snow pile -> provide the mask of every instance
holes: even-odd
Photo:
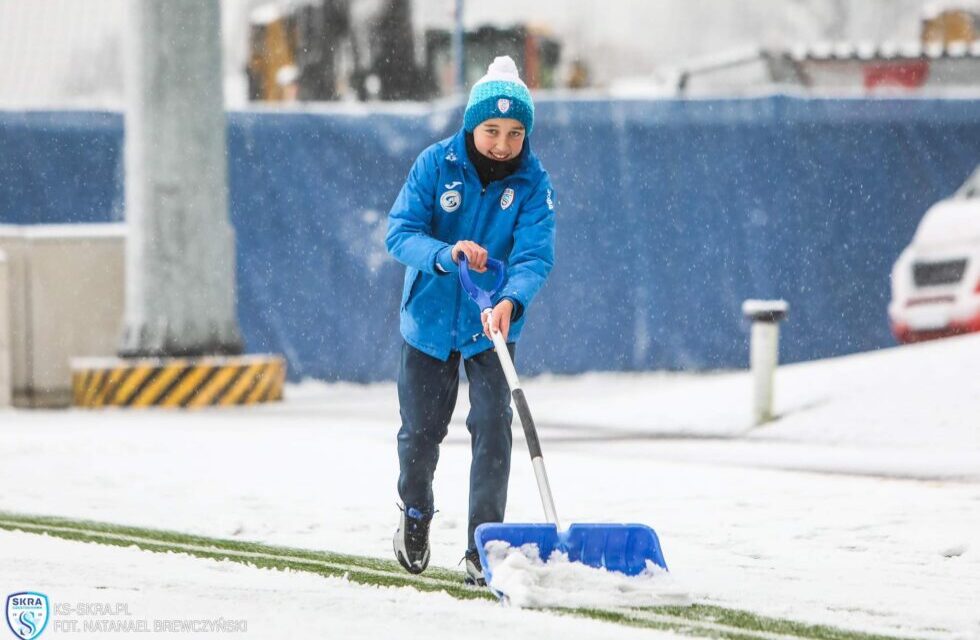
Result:
[[[526,544],[518,548],[499,540],[486,543],[487,559],[491,574],[490,588],[505,595],[508,603],[521,608],[543,608],[547,607],[582,608],[641,607],[691,604],[685,590],[669,572],[648,560],[646,569],[638,575],[631,576],[570,561],[567,554],[555,550],[546,562],[540,558],[538,545]]]

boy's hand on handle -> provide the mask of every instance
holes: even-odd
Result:
[[[482,314],[484,333],[492,342],[492,331],[496,331],[500,333],[506,343],[514,307],[512,301],[508,299],[504,299],[497,304],[494,308],[492,314],[486,311]],[[488,322],[492,319],[492,325]]]
[[[478,273],[484,273],[487,269],[486,265],[488,256],[487,250],[475,242],[467,240],[461,240],[454,245],[451,251],[451,255],[454,262],[459,263],[459,253],[465,254],[468,262],[469,269]]]

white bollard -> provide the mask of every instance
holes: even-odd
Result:
[[[752,321],[750,351],[750,361],[754,385],[753,419],[755,425],[761,425],[773,419],[773,382],[775,370],[778,364],[779,322],[787,316],[789,305],[785,300],[745,300],[742,307],[743,314]]]
[[[0,408],[10,406],[12,399],[12,355],[10,310],[10,285],[8,263],[5,252],[0,251]]]

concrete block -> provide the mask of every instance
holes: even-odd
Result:
[[[10,406],[12,400],[11,351],[10,316],[10,293],[7,256],[4,252],[0,250],[0,408]]]
[[[124,310],[124,278],[125,226],[121,224],[0,226],[0,250],[7,252],[11,311],[10,316],[12,397],[14,406],[33,407],[67,407],[71,401],[71,373],[69,362],[72,357],[115,356],[120,337]]]

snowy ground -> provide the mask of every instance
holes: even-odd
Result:
[[[115,637],[123,631],[109,631],[114,627],[135,629],[140,620],[148,630],[167,624],[195,635],[214,629],[210,635],[234,638],[397,638],[427,640],[434,638],[489,638],[504,628],[519,629],[535,637],[607,638],[611,627],[600,622],[503,607],[489,601],[459,601],[443,593],[427,594],[408,588],[375,588],[305,573],[254,568],[231,562],[193,558],[177,554],[160,555],[129,549],[92,545],[23,533],[0,531],[0,566],[5,567],[0,582],[6,593],[34,587],[48,595],[54,608],[72,606],[72,613],[55,616],[45,633],[69,633],[100,637]],[[648,633],[637,629],[614,629],[617,638],[649,637]],[[102,633],[84,631],[87,624],[101,626]],[[76,613],[80,604],[90,607],[85,614]],[[130,635],[141,635],[147,632],[132,631]]]
[[[559,513],[566,523],[628,521],[649,524],[658,531],[673,574],[700,601],[785,618],[916,637],[980,638],[980,376],[980,335],[783,368],[777,376],[777,423],[749,430],[750,380],[746,372],[710,375],[616,374],[527,379],[524,386],[540,430]],[[97,413],[0,411],[0,510],[66,516],[294,546],[387,557],[395,518],[397,408],[393,385],[307,385],[291,388],[284,404],[262,408],[191,413],[106,411]],[[142,617],[186,617],[184,611],[249,620],[249,637],[273,637],[282,631],[272,620],[282,613],[303,630],[336,631],[344,637],[385,637],[391,629],[420,631],[428,618],[477,620],[476,637],[562,633],[563,637],[631,637],[644,632],[393,589],[378,589],[307,576],[0,532],[0,595],[34,588],[57,600],[129,600]],[[433,528],[433,564],[454,567],[464,551],[468,454],[464,389],[435,480],[439,512]],[[530,465],[517,439],[507,518],[514,522],[541,520],[541,510]],[[434,637],[459,637],[469,626],[440,625]]]

